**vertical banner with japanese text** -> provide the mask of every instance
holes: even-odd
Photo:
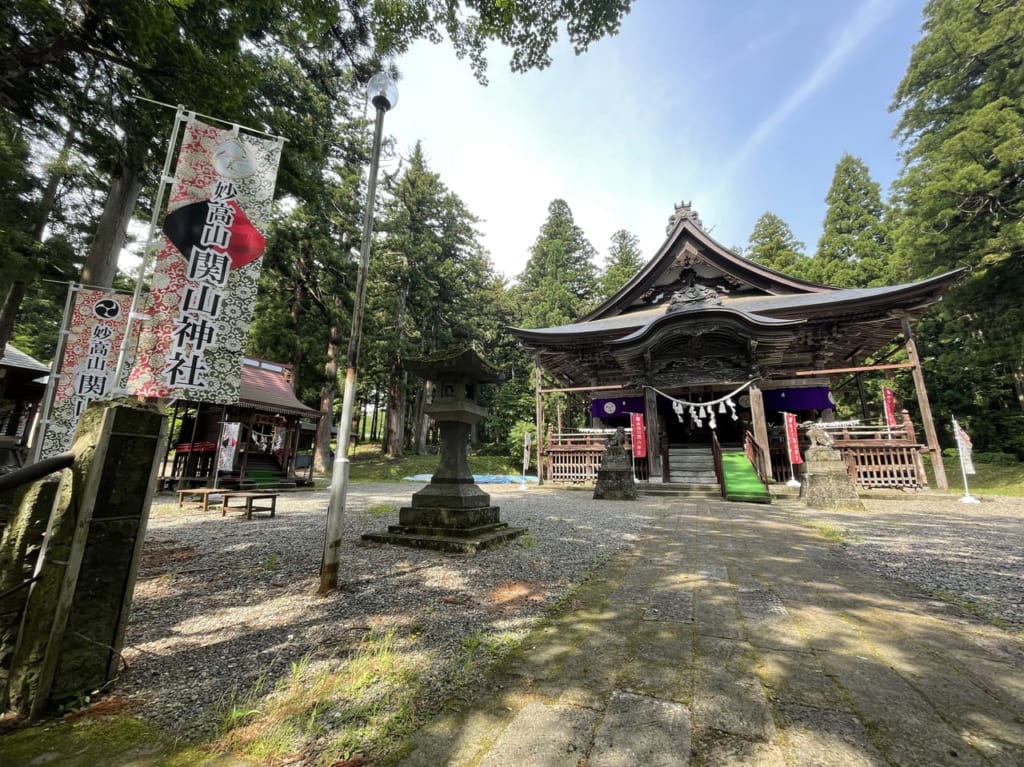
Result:
[[[53,399],[40,450],[40,458],[52,457],[69,450],[78,418],[92,400],[109,398],[115,386],[114,378],[118,354],[125,331],[132,298],[131,294],[95,289],[77,288],[70,306],[61,364],[53,391]]]
[[[973,444],[971,439],[967,432],[961,426],[953,417],[953,428],[956,439],[959,456],[964,473],[968,475],[974,475],[976,472],[973,463]]]
[[[895,414],[895,395],[893,391],[887,387],[883,387],[883,400],[886,423],[887,427],[894,427],[898,426]]]
[[[234,468],[234,464],[236,455],[241,424],[237,422],[227,422],[223,424],[220,439],[220,443],[218,447],[217,468],[220,472],[230,473]]]
[[[630,413],[631,425],[631,433],[632,455],[636,458],[643,458],[647,456],[646,435],[643,413]]]
[[[195,401],[231,402],[237,399],[243,353],[256,295],[281,148],[281,140],[260,138],[190,120],[185,130],[163,227],[165,243],[156,256],[153,277],[145,312],[148,317],[140,335],[127,389],[138,396],[183,398]]]
[[[796,415],[792,413],[784,413],[785,425],[788,453],[790,461],[793,465],[802,464],[803,460],[800,451],[799,440]]]

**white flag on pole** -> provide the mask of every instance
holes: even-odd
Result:
[[[957,445],[962,466],[965,473],[969,475],[975,475],[976,473],[973,465],[972,454],[973,445],[971,439],[967,433],[959,424],[954,417],[953,422]]]

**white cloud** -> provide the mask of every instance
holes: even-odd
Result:
[[[873,31],[879,27],[894,8],[890,0],[867,0],[861,4],[850,18],[839,21],[838,33],[825,56],[821,58],[789,94],[766,116],[761,120],[747,138],[732,155],[719,178],[719,186],[729,184],[771,134],[775,133],[795,112],[823,89],[825,85],[841,71]],[[718,198],[722,192],[718,187],[712,191],[712,198]]]

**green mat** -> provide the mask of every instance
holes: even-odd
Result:
[[[726,499],[733,501],[760,503],[771,503],[770,496],[746,456],[742,450],[722,451],[722,462]]]

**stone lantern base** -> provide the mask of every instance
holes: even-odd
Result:
[[[363,539],[377,542],[456,553],[474,554],[481,550],[515,538],[526,532],[526,528],[512,528],[499,519],[499,507],[490,505],[490,497],[471,481],[435,481],[413,495],[412,506],[400,508],[399,524],[389,526],[387,532],[364,534]]]
[[[499,520],[499,507],[490,505],[490,497],[475,484],[468,462],[468,445],[472,426],[483,418],[487,411],[474,400],[478,383],[498,383],[505,377],[485,362],[471,349],[430,360],[407,361],[407,369],[427,380],[436,382],[436,397],[426,409],[438,424],[441,441],[440,463],[428,486],[413,494],[411,506],[400,508],[399,524],[389,526],[387,532],[362,535],[364,540],[459,553],[473,553],[524,534],[526,528],[511,528]]]

